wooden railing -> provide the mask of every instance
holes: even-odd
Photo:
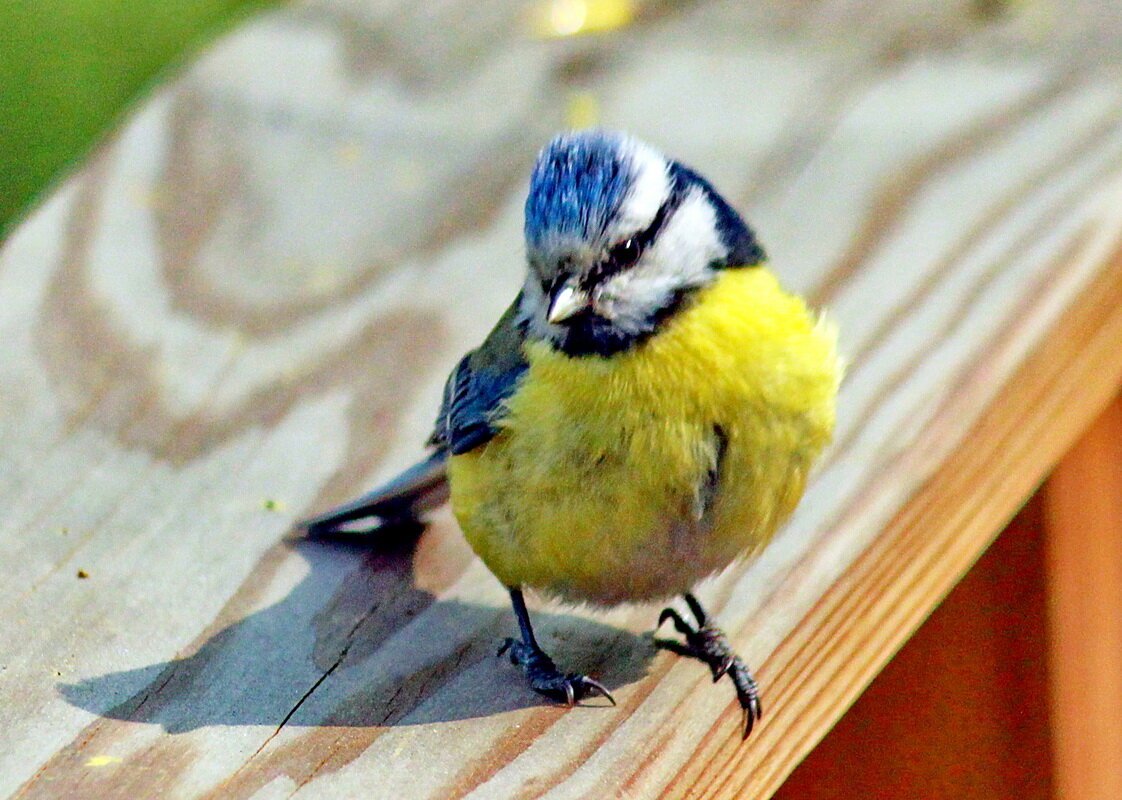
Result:
[[[1041,4],[820,3],[639,5],[633,23],[612,34],[543,41],[508,32],[520,17],[512,5],[443,4],[435,22],[413,10],[324,0],[264,18],[226,40],[152,100],[0,250],[0,554],[0,796],[109,797],[767,797],[826,732],[1108,402],[1122,379],[1122,72],[1109,61],[1117,19],[1048,17]],[[542,635],[557,658],[606,682],[620,705],[566,709],[543,706],[494,650],[513,625],[502,588],[472,556],[445,510],[418,541],[345,546],[302,541],[292,522],[350,496],[418,457],[448,369],[491,326],[521,281],[520,210],[529,163],[571,108],[594,106],[605,124],[627,128],[703,171],[747,213],[784,281],[830,311],[849,361],[836,441],[791,523],[761,558],[710,581],[700,591],[760,679],[766,712],[762,727],[742,744],[731,694],[696,665],[654,650],[648,637],[657,606],[601,612],[537,603]]]

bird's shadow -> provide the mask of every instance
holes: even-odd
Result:
[[[282,544],[307,562],[307,575],[282,599],[212,633],[185,657],[59,685],[60,694],[73,705],[107,718],[160,725],[173,734],[211,725],[315,725],[374,726],[417,724],[480,717],[549,702],[531,692],[515,667],[495,655],[500,642],[517,629],[509,608],[440,599],[416,585],[414,563],[419,530],[406,528],[335,540],[290,539]],[[592,674],[611,690],[641,679],[656,651],[651,637],[570,615],[537,613],[533,617],[540,641],[563,668]]]

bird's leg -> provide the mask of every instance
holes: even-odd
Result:
[[[521,634],[521,639],[507,638],[498,651],[498,655],[508,652],[512,664],[520,666],[525,673],[533,690],[551,699],[571,706],[586,697],[601,695],[615,705],[614,699],[605,687],[593,679],[581,674],[560,672],[554,663],[538,644],[531,626],[528,613],[521,590],[510,587],[509,591]]]
[[[747,737],[762,714],[757,684],[745,664],[732,650],[724,633],[714,625],[696,598],[691,594],[682,595],[696,620],[696,626],[690,624],[674,609],[669,607],[660,612],[659,626],[671,619],[675,627],[685,638],[685,644],[675,640],[656,639],[656,645],[681,655],[697,659],[710,666],[714,682],[727,674],[735,685],[738,699],[745,716],[743,738]]]

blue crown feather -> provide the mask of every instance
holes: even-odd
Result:
[[[632,181],[632,166],[626,155],[626,136],[598,130],[562,135],[554,139],[541,153],[534,168],[525,209],[525,235],[531,248],[536,248],[551,236],[574,236],[586,241],[602,235],[611,219],[617,212]]]

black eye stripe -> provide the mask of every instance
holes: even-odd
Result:
[[[607,258],[596,265],[581,282],[583,288],[588,289],[607,278],[619,273],[633,265],[648,247],[657,237],[667,221],[680,206],[686,194],[686,187],[681,181],[675,180],[668,196],[660,206],[650,224],[645,228],[612,248]],[[634,254],[628,260],[612,257],[614,251],[625,246],[629,250],[633,250]]]
[[[558,273],[557,275],[543,280],[542,285],[543,291],[546,297],[552,302],[564,283],[566,279],[565,273]]]
[[[667,198],[660,206],[650,224],[647,228],[631,237],[631,239],[639,249],[640,254],[650,245],[664,226],[667,220],[681,204],[685,194],[684,190],[675,185]]]

